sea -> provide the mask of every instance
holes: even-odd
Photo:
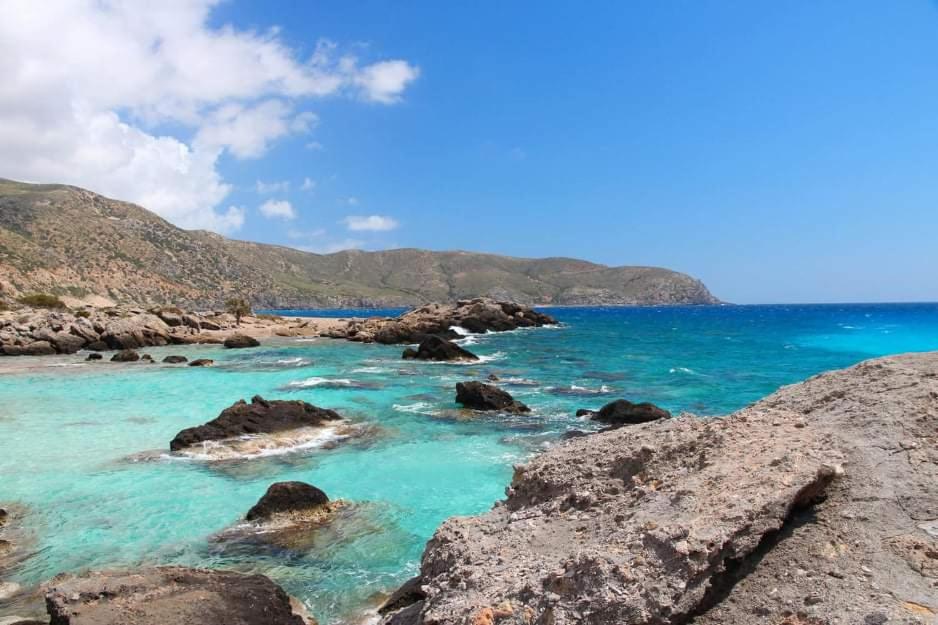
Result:
[[[462,337],[460,344],[482,357],[477,364],[448,364],[402,361],[402,346],[367,345],[327,339],[273,339],[254,349],[226,350],[214,345],[142,349],[158,360],[170,353],[216,360],[212,368],[84,362],[83,355],[18,359],[14,371],[0,374],[0,505],[24,511],[24,531],[18,539],[29,556],[2,576],[29,589],[61,572],[168,564],[223,568],[268,575],[301,601],[322,624],[358,623],[395,587],[416,573],[425,543],[446,517],[482,513],[503,496],[514,467],[553,445],[569,430],[595,427],[573,413],[580,408],[597,408],[617,398],[652,402],[670,411],[715,417],[737,410],[788,384],[873,357],[916,351],[938,350],[938,304],[860,304],[628,308],[544,308],[560,322],[556,326]],[[271,399],[298,399],[337,410],[356,427],[293,448],[219,457],[209,452],[182,457],[168,453],[169,440],[181,429],[208,421],[233,402],[256,395]],[[348,503],[337,518],[300,543],[275,545],[229,538],[243,516],[273,482],[303,480]],[[462,410],[454,401],[456,382],[490,377],[533,410],[518,416],[481,415]],[[395,310],[290,310],[281,314],[320,316],[397,315]],[[0,604],[0,616],[22,613],[26,606],[23,599]]]

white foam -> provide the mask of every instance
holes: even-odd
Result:
[[[355,433],[349,426],[338,426],[319,428],[301,428],[271,434],[257,435],[245,435],[235,438],[204,442],[198,446],[193,446],[172,455],[164,454],[164,458],[178,460],[212,461],[257,458],[283,455],[298,451],[324,447],[335,442],[348,438]]]
[[[393,409],[399,412],[414,414],[434,414],[435,408],[430,402],[416,402],[412,404],[394,404]]]
[[[450,330],[463,337],[469,336],[473,333],[466,328],[456,325],[450,326]]]
[[[312,363],[310,360],[300,357],[296,357],[292,358],[289,358],[277,360],[275,364],[286,365],[304,366]]]
[[[351,373],[384,373],[388,371],[388,369],[382,367],[372,366],[366,366],[364,367],[360,367],[352,370]]]
[[[355,383],[352,380],[343,378],[333,378],[333,379],[313,376],[304,380],[291,382],[287,384],[288,387],[301,388],[317,387],[326,385],[331,386],[351,386]]]

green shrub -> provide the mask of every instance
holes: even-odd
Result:
[[[67,308],[66,304],[57,297],[53,295],[40,293],[25,295],[17,300],[24,305],[39,308],[62,309]]]

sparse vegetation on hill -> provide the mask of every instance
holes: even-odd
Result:
[[[443,252],[409,249],[368,252],[352,250],[322,256],[279,246],[232,240],[208,232],[182,230],[137,205],[113,200],[79,188],[60,185],[30,185],[0,179],[0,291],[17,296],[37,292],[50,292],[74,297],[99,296],[118,303],[142,305],[176,303],[186,308],[217,307],[233,297],[244,296],[257,307],[405,306],[483,296],[529,304],[592,305],[637,304],[641,305],[713,303],[717,301],[700,281],[684,274],[653,267],[610,267],[568,258],[526,259],[459,251]]]
[[[66,304],[56,296],[44,293],[34,293],[17,298],[20,304],[36,308],[64,309],[67,308]]]

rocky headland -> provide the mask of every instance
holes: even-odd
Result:
[[[385,344],[404,344],[419,343],[432,335],[450,340],[461,336],[455,327],[471,333],[499,332],[557,324],[555,319],[530,307],[515,303],[487,298],[476,298],[469,300],[462,300],[452,303],[435,303],[424,305],[395,318],[383,318],[355,319],[324,332],[323,336],[361,342],[375,342]]]
[[[424,550],[419,578],[408,583],[383,610],[385,625],[535,625],[658,625],[699,624],[832,625],[938,623],[938,352],[872,360],[790,386],[727,417],[702,419],[687,414],[568,439],[516,470],[506,498],[483,516],[451,518],[439,528]]]

